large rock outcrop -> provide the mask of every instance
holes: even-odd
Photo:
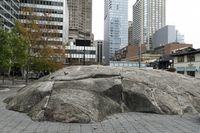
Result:
[[[165,114],[177,114],[181,115],[185,113],[195,114],[200,112],[200,80],[173,73],[163,71],[140,69],[120,68],[97,66],[75,66],[73,67],[68,67],[58,71],[34,83],[19,90],[15,96],[6,99],[8,109],[26,113],[34,120],[43,120],[65,122],[69,122],[86,123],[103,120],[107,116],[116,113],[132,111],[141,112]]]

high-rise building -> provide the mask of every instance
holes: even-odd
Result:
[[[177,43],[184,43],[184,35],[180,34],[180,32],[178,32],[178,29],[177,31],[174,25],[168,25],[166,26],[165,26],[162,28],[156,31],[154,35],[152,37],[152,45],[153,49],[157,48],[158,47],[163,46],[167,44],[176,42]]]
[[[133,44],[133,23],[134,22],[130,21],[127,23],[129,24],[128,29],[128,44],[131,45]]]
[[[107,47],[107,51],[104,51],[108,53],[109,54],[105,54],[110,56],[106,57],[108,62],[111,59],[113,59],[116,51],[120,49],[121,46],[127,46],[128,44],[128,0],[105,0],[104,3],[104,39],[105,47]]]
[[[183,43],[185,43],[185,36],[182,34],[177,30],[176,31],[176,42]]]
[[[93,39],[92,30],[92,0],[67,0],[68,4],[69,12],[69,40],[73,42],[75,42],[76,39],[85,40],[91,40]]]
[[[94,46],[78,46],[71,44],[65,47],[67,52],[66,53],[66,64],[75,65],[82,65],[86,64],[88,65],[95,64],[96,62],[96,47]]]
[[[14,26],[15,24],[15,22],[18,18],[20,6],[19,8],[19,0],[0,0],[0,21],[1,27],[2,27],[7,30],[8,30]]]
[[[33,14],[36,16],[38,16],[38,18],[34,18],[32,19],[36,19],[37,23],[41,29],[44,37],[48,36],[46,32],[51,31],[52,31],[52,34],[55,34],[55,38],[54,36],[52,37],[48,40],[48,44],[55,45],[55,44],[58,45],[67,44],[68,40],[69,14],[68,10],[67,1],[65,0],[21,0],[20,3],[21,10],[20,13],[20,19],[21,23],[25,24],[27,27],[30,21],[29,19],[31,18]],[[29,14],[24,13],[23,9],[24,10],[30,10],[31,13]]]
[[[98,64],[103,64],[104,62],[104,60],[103,60],[105,56],[104,53],[104,41],[102,40],[96,40],[94,41],[94,45],[96,48],[96,60]]]
[[[159,29],[165,26],[166,20],[166,0],[137,0],[135,4],[133,6],[133,42],[135,45],[142,44],[146,44],[148,50],[151,49],[152,49],[152,35]]]

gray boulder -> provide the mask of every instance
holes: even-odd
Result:
[[[8,109],[26,113],[34,120],[45,121],[43,120],[52,121],[56,121],[70,123],[85,123],[101,121],[107,116],[117,113],[133,111],[140,112],[164,114],[183,115],[184,113],[195,114],[200,112],[200,81],[194,78],[188,77],[174,73],[171,73],[163,71],[140,69],[120,68],[97,66],[76,66],[72,67],[67,67],[39,80],[31,85],[24,87],[14,96],[6,99],[7,107]]]

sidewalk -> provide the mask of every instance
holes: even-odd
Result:
[[[25,86],[26,85],[26,81],[24,80],[14,79],[14,85],[12,79],[7,80],[9,79],[6,79],[3,81],[1,76],[0,83],[0,89],[9,88],[20,88]]]
[[[154,114],[136,113],[135,112],[129,113],[123,113],[114,115],[109,117],[102,122],[87,124],[72,124],[49,122],[35,122],[30,119],[26,114],[10,111],[5,108],[6,104],[1,101],[5,98],[16,93],[17,88],[13,88],[7,92],[0,93],[0,133],[200,133],[200,120],[199,116],[187,116],[179,117],[181,116],[161,115]]]

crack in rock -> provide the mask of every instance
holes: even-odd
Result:
[[[86,123],[102,121],[107,117],[114,114],[124,112],[140,112],[164,114],[172,115],[177,114],[181,115],[185,113],[195,114],[200,112],[200,90],[198,86],[200,81],[198,80],[174,73],[165,72],[165,71],[139,69],[121,68],[97,66],[73,66],[64,68],[25,87],[19,90],[17,94],[4,100],[7,104],[7,109],[27,113],[33,120],[44,121],[56,121],[70,123]]]

